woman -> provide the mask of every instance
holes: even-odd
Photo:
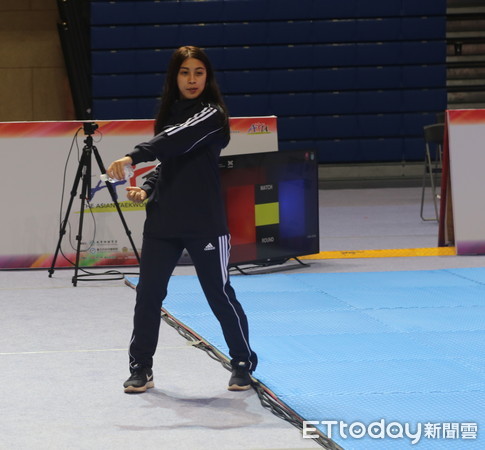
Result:
[[[153,176],[140,187],[127,187],[127,197],[134,202],[141,202],[148,198],[135,310],[133,332],[129,350],[130,376],[124,384],[125,392],[143,392],[154,386],[152,368],[159,333],[161,304],[167,293],[168,281],[185,247],[190,255],[202,288],[211,308],[221,325],[231,359],[232,372],[228,390],[245,390],[251,387],[250,373],[257,367],[257,356],[249,345],[247,318],[229,282],[228,267],[230,245],[220,184],[218,162],[220,153],[230,140],[228,117],[210,62],[204,51],[196,47],[184,46],[174,52],[170,61],[162,94],[161,107],[155,122],[155,137],[149,142],[140,144],[128,155],[112,163],[106,171],[111,178],[124,179],[124,166],[158,159],[160,163]]]

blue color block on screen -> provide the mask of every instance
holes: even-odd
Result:
[[[301,236],[305,231],[305,203],[304,180],[290,180],[279,183],[279,200],[280,222],[280,237],[284,238]]]

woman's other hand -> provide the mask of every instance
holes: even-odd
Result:
[[[147,194],[146,191],[139,187],[128,187],[126,188],[127,192],[127,198],[135,203],[141,203],[147,198]]]

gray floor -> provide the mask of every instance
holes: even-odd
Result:
[[[436,221],[422,222],[419,213],[421,190],[417,188],[388,188],[386,189],[337,190],[320,190],[320,243],[321,251],[334,250],[356,250],[436,247],[438,239],[438,225]],[[426,216],[432,215],[433,211],[430,203],[427,202],[425,210]]]
[[[233,393],[226,390],[229,372],[203,352],[190,346],[175,330],[163,323],[154,367],[156,388],[143,395],[124,395],[121,386],[127,375],[127,344],[131,330],[134,291],[126,287],[122,281],[82,281],[75,289],[71,284],[72,270],[57,270],[51,279],[45,271],[0,271],[0,339],[1,385],[0,448],[31,449],[160,449],[283,449],[320,448],[315,442],[302,438],[298,429],[278,418],[262,407],[254,392]],[[422,222],[419,216],[420,189],[415,188],[328,190],[320,192],[321,251],[437,247],[437,223]],[[485,266],[485,256],[443,256],[435,257],[380,258],[313,260],[309,267],[294,269],[303,272],[340,272],[436,269]],[[175,275],[193,274],[192,267],[178,267]]]

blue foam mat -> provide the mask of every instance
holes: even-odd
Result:
[[[407,436],[392,438],[386,433],[384,438],[360,437],[358,425],[354,425],[354,438],[344,431],[342,436],[337,425],[332,427],[332,439],[346,449],[399,449],[416,447],[422,449],[485,449],[483,433],[485,394],[485,268],[428,271],[319,274],[275,274],[231,277],[231,281],[249,318],[251,345],[259,353],[260,363],[254,375],[303,418],[318,421],[334,420],[349,425],[360,422],[366,426],[373,422],[408,424],[413,434],[421,426],[421,438],[415,446]],[[218,324],[204,298],[196,276],[178,276],[171,279],[168,297],[163,307],[227,356],[228,351]],[[466,423],[478,425],[476,438],[465,439]],[[329,429],[325,424],[318,424],[319,429],[328,435]],[[388,434],[399,433],[400,429],[394,425]],[[434,434],[426,436],[427,427]]]

